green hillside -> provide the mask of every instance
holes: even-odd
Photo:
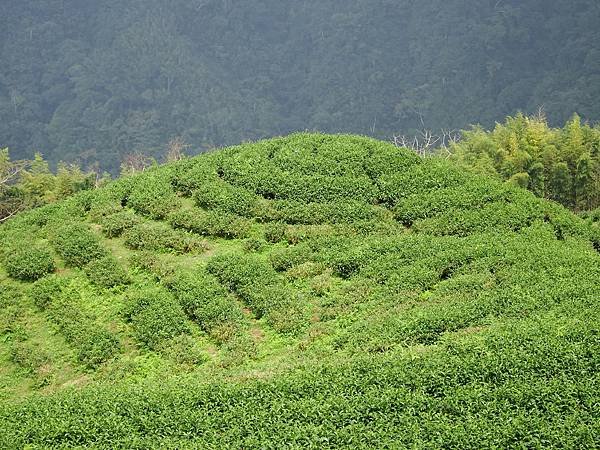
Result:
[[[393,145],[363,137],[314,134],[295,135],[233,147],[155,168],[48,206],[19,215],[0,226],[0,448],[248,448],[511,448],[592,448],[600,446],[600,231],[556,203],[543,200],[520,188],[472,174],[440,159],[422,159]]]

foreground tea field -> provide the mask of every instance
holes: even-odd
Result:
[[[0,228],[2,267],[0,274],[0,447],[195,448],[367,447],[470,448],[494,447],[589,448],[600,447],[600,231],[558,205],[539,199],[525,191],[467,173],[441,160],[424,160],[388,144],[360,137],[301,134],[235,147],[157,168],[13,219]]]

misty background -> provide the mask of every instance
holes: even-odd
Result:
[[[0,147],[9,146],[12,158],[29,158],[38,150],[49,162],[75,161],[85,167],[96,162],[115,174],[125,155],[138,152],[153,156],[162,155],[168,142],[177,136],[190,145],[190,154],[216,147],[301,130],[360,133],[386,139],[397,133],[410,133],[425,127],[433,130],[463,128],[476,123],[488,127],[517,111],[534,114],[541,106],[551,124],[563,123],[576,111],[584,120],[597,121],[600,117],[600,5],[597,0],[266,0],[4,0],[0,17]]]

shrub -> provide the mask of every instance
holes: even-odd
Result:
[[[266,316],[267,322],[280,332],[284,333],[295,332],[301,329],[308,322],[307,311],[302,304],[303,300],[293,286],[285,283],[284,279],[275,272],[269,263],[256,257],[231,254],[211,258],[206,269],[230,289],[240,296],[258,317]],[[290,313],[287,320],[285,320],[287,310]]]
[[[29,247],[25,242],[23,247],[18,250],[10,253],[5,257],[4,265],[8,274],[13,278],[25,281],[34,281],[54,271],[55,267],[54,260],[51,254],[47,249],[39,247]]]
[[[105,288],[110,288],[129,283],[129,277],[127,273],[115,258],[111,255],[106,256],[92,261],[84,268],[85,272],[92,283],[97,286]]]
[[[247,334],[237,333],[227,339],[223,347],[224,353],[221,361],[221,365],[226,368],[236,366],[241,364],[246,360],[253,357],[256,353],[256,346],[254,341]]]
[[[214,277],[206,274],[185,274],[176,276],[168,281],[167,285],[179,302],[190,319],[199,324],[202,329],[215,337],[214,331],[223,324],[229,324],[237,329],[243,318],[243,313],[232,297],[217,281]]]
[[[307,244],[299,244],[295,246],[279,248],[274,249],[269,255],[269,259],[274,269],[278,271],[285,271],[293,267],[306,262],[310,260],[312,256],[312,252],[310,248]]]
[[[104,217],[99,221],[103,232],[107,237],[112,238],[120,236],[125,231],[141,223],[143,220],[132,211],[128,210],[123,210]]]
[[[71,299],[78,294],[72,289],[69,293],[50,303],[47,308],[48,315],[59,327],[67,342],[75,347],[78,361],[90,369],[94,369],[114,355],[120,348],[119,340],[111,332],[100,325],[91,317],[82,312],[79,305]]]
[[[91,261],[102,257],[106,255],[106,251],[102,246],[98,237],[85,225],[81,223],[70,223],[58,227],[50,236],[51,242],[58,253],[68,265],[81,268]]]
[[[199,344],[197,339],[192,336],[183,334],[185,335],[179,335],[163,343],[159,349],[162,354],[178,364],[190,366],[197,366],[207,362],[209,358],[207,354]]]
[[[247,237],[250,231],[251,225],[250,221],[235,215],[224,212],[214,211],[208,213],[204,220],[204,227],[207,234],[228,239],[241,239]]]
[[[271,220],[279,220],[289,224],[301,224],[312,225],[330,223],[352,223],[356,221],[374,219],[381,219],[385,210],[363,202],[349,200],[341,201],[335,201],[324,203],[311,202],[305,203],[294,200],[280,200],[272,202],[271,207],[273,211],[273,216]]]
[[[243,247],[244,251],[249,252],[247,253],[259,252],[263,250],[266,245],[266,241],[262,239],[256,238],[247,238],[243,243]]]
[[[277,282],[278,276],[270,264],[264,260],[252,255],[230,254],[215,256],[209,260],[207,267],[207,271],[213,275],[223,284],[233,291],[239,292],[244,291],[249,291],[254,284],[270,285]]]
[[[20,287],[17,283],[7,280],[2,282],[2,289],[0,289],[0,309],[18,305],[21,299],[22,295],[22,291]]]
[[[26,341],[24,342],[13,342],[11,346],[10,357],[11,361],[23,369],[28,375],[36,378],[35,388],[40,388],[50,383],[50,374],[43,369],[51,360],[50,356],[46,350],[31,342]]]
[[[152,250],[156,251],[165,250],[171,250],[180,253],[186,253],[196,251],[202,251],[206,250],[207,246],[206,242],[191,234],[178,230],[174,230],[167,224],[160,222],[145,222],[132,227],[123,234],[124,239],[127,246],[133,249],[142,250]]]
[[[129,304],[126,313],[126,318],[131,322],[135,336],[141,343],[150,349],[155,350],[165,341],[182,334],[188,333],[189,329],[184,311],[178,301],[167,290],[159,288],[152,288],[136,293],[128,299]]]
[[[193,194],[194,201],[199,207],[207,209],[213,209],[227,212],[242,216],[251,216],[258,200],[257,196],[245,189],[233,186],[217,178],[204,183],[195,190]]]
[[[109,331],[103,328],[83,329],[82,327],[81,332],[77,339],[77,359],[89,368],[95,368],[112,357],[118,351],[120,347],[118,339]]]
[[[181,201],[177,196],[173,190],[168,177],[153,171],[135,178],[135,182],[128,197],[127,205],[131,207],[138,212],[146,215],[153,219],[161,219],[167,216],[171,212],[177,209],[181,206]]]
[[[66,281],[56,275],[51,275],[38,280],[33,284],[30,291],[30,295],[35,305],[41,309],[45,309],[50,305],[52,301],[58,298],[62,294],[64,286],[66,285]]]
[[[158,279],[168,278],[175,275],[176,267],[175,265],[161,258],[156,254],[150,251],[141,251],[141,252],[131,255],[129,261],[132,266],[151,273]]]
[[[113,199],[102,199],[104,200],[93,203],[89,212],[89,215],[92,220],[97,223],[101,223],[107,217],[112,215],[117,214],[123,210],[121,203]]]
[[[251,222],[241,217],[222,211],[212,211],[208,212],[198,209],[183,209],[169,215],[168,219],[170,224],[175,228],[180,228],[200,235],[221,237],[227,239],[239,239],[248,236],[251,226]]]
[[[283,222],[274,222],[266,224],[264,232],[265,236],[265,240],[270,243],[277,243],[283,241],[285,237],[287,228],[287,224]]]

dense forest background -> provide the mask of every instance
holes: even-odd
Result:
[[[542,105],[551,125],[565,123],[576,111],[584,121],[600,119],[600,2],[593,0],[316,0],[289,1],[273,0],[33,0],[25,1],[3,1],[0,22],[0,147],[9,147],[11,159],[30,158],[38,150],[54,166],[59,161],[78,162],[84,169],[99,161],[101,168],[116,173],[126,155],[141,153],[152,156],[163,154],[168,142],[177,137],[190,144],[193,152],[294,130],[313,129],[329,132],[350,131],[388,139],[395,132],[408,133],[424,126],[431,129],[462,128],[474,122],[488,127],[519,110],[532,114]]]

